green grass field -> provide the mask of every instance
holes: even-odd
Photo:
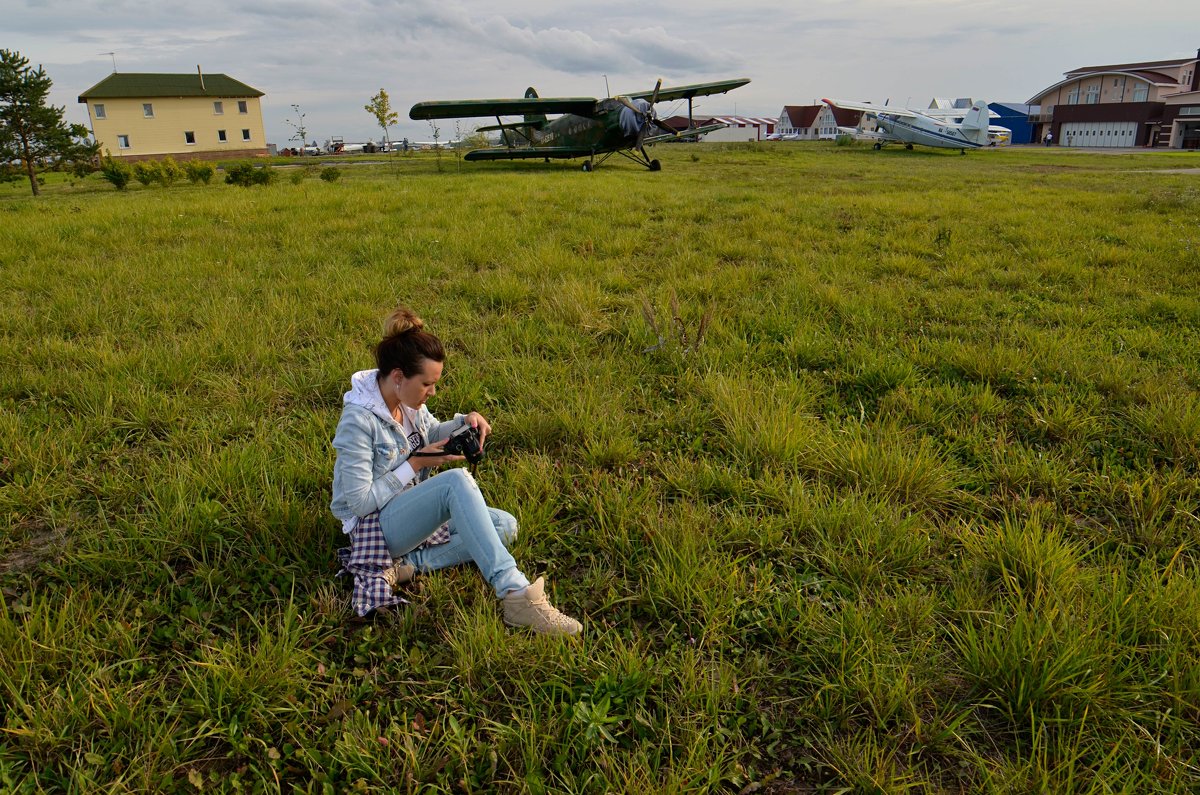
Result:
[[[380,166],[346,166],[341,181],[111,189],[97,178],[50,177],[39,201],[21,184],[0,187],[0,784],[3,792],[248,791],[951,793],[1196,792],[1200,782],[1200,175],[1154,171],[1200,166],[1200,154],[1086,154],[1038,149],[950,153],[789,144],[658,147],[660,174],[615,161],[587,176],[570,164],[473,165],[422,154]],[[515,556],[531,576],[546,575],[556,604],[586,623],[581,642],[509,632],[479,573],[465,568],[418,579],[409,608],[367,624],[350,622],[348,585],[332,580],[341,528],[328,511],[333,433],[350,373],[369,366],[383,317],[398,301],[414,306],[451,349],[434,414],[479,408],[496,428],[477,478],[490,501],[521,519]]]

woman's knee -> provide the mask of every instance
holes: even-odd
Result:
[[[445,470],[435,477],[446,479],[451,487],[478,491],[478,485],[468,469],[459,467]]]
[[[512,542],[516,539],[518,532],[518,524],[516,518],[512,515],[504,511],[493,509],[494,513],[493,519],[498,536],[502,544],[507,548],[511,547]]]

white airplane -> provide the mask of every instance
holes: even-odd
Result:
[[[874,133],[858,132],[861,136],[875,141],[874,148],[881,149],[886,143],[902,143],[910,150],[914,144],[938,148],[956,148],[965,153],[966,149],[982,148],[991,145],[1005,133],[1012,133],[1005,128],[988,124],[992,114],[984,100],[975,100],[969,109],[932,109],[928,112],[909,109],[883,107],[872,104],[823,99],[825,103],[833,107],[860,111],[875,120],[878,130]]]

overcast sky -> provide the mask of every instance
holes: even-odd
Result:
[[[613,94],[650,89],[659,76],[669,85],[744,76],[754,82],[726,95],[697,100],[696,114],[778,115],[784,104],[806,104],[827,97],[925,105],[933,95],[1023,102],[1076,66],[1193,56],[1200,44],[1195,0],[1157,0],[1144,8],[1113,0],[816,0],[785,2],[766,0],[607,0],[603,2],[506,0],[286,0],[179,2],[172,0],[0,0],[0,48],[14,49],[45,68],[54,82],[53,103],[66,106],[69,120],[87,123],[78,95],[116,69],[120,72],[221,72],[261,90],[268,140],[284,146],[294,133],[292,103],[301,106],[311,141],[340,135],[347,141],[379,140],[382,131],[363,107],[382,86],[402,118],[390,131],[391,138],[429,139],[429,124],[407,119],[408,107],[420,100],[520,96],[530,84],[543,96],[605,96],[605,74]],[[687,108],[685,104],[659,107],[661,117]],[[443,138],[453,131],[453,121],[443,123]]]

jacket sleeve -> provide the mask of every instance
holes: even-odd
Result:
[[[465,414],[458,413],[454,415],[453,419],[443,422],[439,422],[430,413],[430,419],[433,423],[429,430],[427,443],[433,443],[448,437],[454,431],[462,427],[465,423]]]
[[[395,470],[386,472],[377,479],[373,475],[373,437],[367,424],[352,412],[346,411],[339,422],[332,444],[337,453],[334,469],[333,488],[336,501],[339,497],[356,516],[366,516],[381,509],[394,495],[405,487]]]

